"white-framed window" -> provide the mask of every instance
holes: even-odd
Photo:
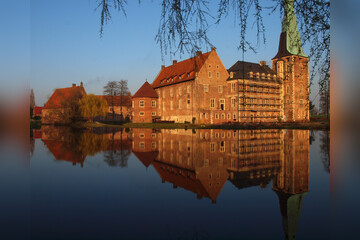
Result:
[[[209,64],[209,68],[211,68],[211,64]]]
[[[219,114],[217,112],[215,115],[215,119],[219,119]]]
[[[218,93],[222,93],[223,91],[223,87],[224,86],[220,85],[218,87]]]
[[[187,109],[190,109],[190,99],[188,99],[187,102]]]
[[[233,114],[233,118],[235,121],[236,117],[236,113]]]
[[[210,70],[208,73],[208,77],[211,78],[212,76],[212,72]]]
[[[140,142],[139,145],[140,149],[145,149],[145,142]]]
[[[152,138],[156,138],[156,133],[152,133]]]
[[[218,72],[216,72],[216,77],[219,78],[220,78],[220,73]]]
[[[183,108],[182,107],[182,99],[179,99],[178,106],[179,109]]]
[[[236,99],[237,98],[233,97],[231,99],[231,107],[236,107]]]
[[[300,108],[303,108],[303,100],[300,100]]]
[[[236,90],[236,83],[231,83],[231,92],[235,92]]]
[[[145,101],[144,100],[140,100],[139,103],[139,107],[144,107],[145,105]]]
[[[179,96],[183,95],[182,94],[182,88],[180,86],[178,89]]]
[[[204,166],[207,167],[209,166],[209,159],[204,159]]]
[[[210,108],[215,108],[215,98],[211,98],[210,101]]]
[[[134,108],[135,103],[136,102],[132,101],[132,108]]]
[[[231,119],[231,114],[229,112],[227,115],[227,119],[231,120],[229,119]]]
[[[170,104],[170,110],[173,110],[173,101],[171,99]]]
[[[156,101],[154,100],[152,100],[152,107],[155,108],[156,106]]]
[[[225,110],[225,99],[220,99],[219,102],[220,110]]]
[[[139,112],[140,117],[141,116],[144,116],[145,114],[145,113],[141,111],[142,112]]]
[[[221,115],[221,119],[225,119],[225,114],[223,112]]]
[[[156,142],[152,142],[152,149],[155,149],[156,147]]]
[[[139,136],[140,138],[144,138],[146,136],[142,133],[140,133]]]
[[[171,87],[170,92],[170,97],[173,97],[173,89]]]
[[[152,116],[156,116],[156,112],[152,112]]]
[[[219,65],[217,65],[216,68],[219,69]]]
[[[187,86],[187,93],[190,93],[191,91],[191,87],[189,86]]]
[[[212,142],[210,144],[210,152],[215,152],[215,144],[216,143]]]
[[[286,86],[286,92],[288,95],[289,91],[289,86]]]
[[[205,119],[208,119],[208,113],[205,113]]]
[[[204,85],[204,92],[208,92],[209,90],[209,86],[208,85]]]

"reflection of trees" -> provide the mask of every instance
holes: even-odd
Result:
[[[315,135],[315,131],[311,130],[313,131],[310,131],[309,143],[310,145],[316,140]]]
[[[113,150],[105,151],[104,154],[104,160],[109,166],[114,167],[118,166],[122,168],[127,166],[128,159],[130,155],[130,153],[128,150],[124,149],[122,150]]]
[[[34,146],[35,148],[34,144],[35,146],[35,141],[33,137],[33,132],[34,131],[30,130],[30,157],[32,157],[34,152]]]
[[[324,131],[320,133],[320,149],[322,157],[322,161],[324,165],[324,169],[329,173],[330,173],[330,131]]]
[[[90,133],[82,133],[78,138],[78,142],[77,146],[79,150],[83,153],[87,155],[93,156],[98,153],[102,151],[108,147],[108,140],[106,136],[107,135],[101,135]]]

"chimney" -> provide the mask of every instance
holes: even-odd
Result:
[[[72,87],[76,87],[76,84],[74,83],[73,82]]]
[[[161,65],[161,70],[165,68],[165,65]]]
[[[216,47],[212,47],[211,50],[212,51],[216,51]]]
[[[202,51],[196,51],[196,56],[198,56],[202,54]]]
[[[173,64],[174,66],[177,62],[177,60],[173,60]]]
[[[83,82],[80,82],[80,86],[83,87]]]
[[[260,66],[265,66],[266,65],[266,61],[260,61]]]

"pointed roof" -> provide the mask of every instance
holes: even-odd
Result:
[[[191,80],[195,80],[195,73],[199,71],[207,59],[211,52],[206,52],[208,53],[201,54],[201,52],[197,52],[197,56],[187,59],[183,61],[179,62],[174,61],[174,64],[167,67],[163,67],[154,81],[152,85],[154,89],[161,87]]]
[[[154,98],[158,98],[158,95],[151,85],[146,81],[140,88],[133,96],[132,98],[140,98],[145,97]]]
[[[278,54],[273,58],[278,58],[291,55],[296,55],[304,57],[308,57],[304,52],[302,48],[301,37],[300,39],[300,34],[297,28],[297,22],[294,9],[294,0],[286,0],[284,8],[284,16],[282,24],[282,32],[280,36],[280,40]]]
[[[134,155],[139,159],[146,168],[150,166],[151,163],[155,160],[158,155],[159,152],[158,151],[144,152],[134,152],[133,150]]]
[[[81,99],[84,95],[86,95],[85,89],[81,86],[77,86],[73,85],[72,87],[56,89],[52,95],[44,106],[44,109],[62,108],[66,107],[68,106],[66,106],[69,100],[77,100]]]

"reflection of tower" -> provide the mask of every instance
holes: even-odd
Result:
[[[273,181],[273,189],[277,194],[279,198],[281,212],[283,219],[283,226],[286,239],[294,239],[297,231],[297,226],[301,213],[302,202],[309,189],[309,131],[291,130],[284,130],[284,156],[282,160],[280,173],[275,178]]]
[[[158,154],[157,138],[159,134],[159,133],[154,131],[151,129],[143,129],[139,128],[139,129],[134,128],[132,131],[132,150],[134,154],[143,164],[146,168],[155,160]]]

